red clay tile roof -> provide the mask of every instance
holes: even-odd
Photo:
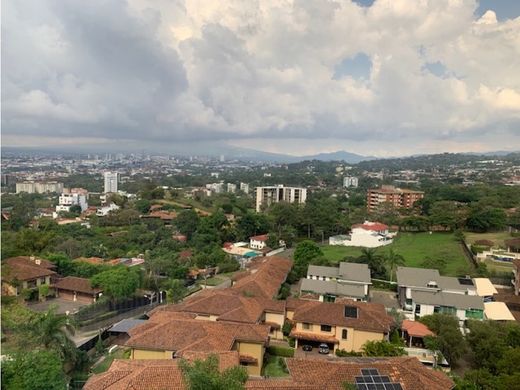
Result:
[[[259,235],[250,237],[250,240],[261,241],[267,241],[268,239],[268,234],[262,234],[264,235]]]
[[[20,256],[7,259],[2,262],[2,280],[9,281],[17,280],[22,281],[26,281],[48,276],[54,275],[57,273],[52,270],[56,267],[53,263],[47,260],[36,258],[32,258],[28,256]]]
[[[180,356],[186,351],[213,352],[230,351],[236,341],[247,341],[257,343],[266,344],[268,340],[269,326],[252,324],[243,324],[223,322],[197,320],[186,318],[182,318],[177,314],[185,314],[157,310],[145,324],[135,327],[129,331],[130,337],[126,344],[130,347],[157,350],[175,351]]]
[[[108,371],[104,373],[92,376],[84,386],[84,390],[144,390],[161,389],[177,390],[186,389],[185,382],[181,371],[178,365],[180,359],[170,360],[155,360],[114,360]],[[217,354],[219,358],[219,368],[221,371],[239,364],[239,356],[237,351],[231,351]],[[205,359],[211,354],[187,351],[183,357],[190,361]]]
[[[314,301],[305,301],[306,303],[295,308],[293,321],[327,325],[351,327],[355,329],[385,333],[389,333],[393,320],[387,313],[383,305],[374,303],[360,302],[345,299],[340,302],[333,303]],[[357,308],[358,318],[350,318],[344,316],[345,306],[352,306]]]
[[[377,222],[368,224],[366,223],[362,224],[358,224],[352,225],[351,229],[357,228],[361,228],[365,230],[374,231],[383,231],[388,229],[388,226],[384,224]]]
[[[304,359],[286,359],[287,366],[295,384],[313,385],[315,389],[334,390],[342,390],[344,382],[355,383],[355,377],[361,375],[361,369],[377,369],[381,375],[389,376],[392,382],[401,384],[404,390],[446,390],[454,388],[454,382],[443,373],[426,368],[416,357],[396,357],[392,358],[356,358],[332,361]]]
[[[401,328],[408,333],[408,335],[415,337],[418,337],[433,336],[434,334],[427,326],[420,322],[416,321],[412,321],[405,319],[402,323]]]
[[[233,285],[232,289],[242,292],[246,296],[264,297],[270,299],[276,296],[281,286],[285,281],[287,276],[291,269],[292,263],[290,259],[274,256],[262,258],[255,269],[250,270],[249,275],[241,278]]]
[[[57,281],[54,286],[56,288],[62,290],[74,291],[94,295],[99,293],[103,291],[98,288],[93,288],[89,279],[82,278],[71,276],[67,276]]]

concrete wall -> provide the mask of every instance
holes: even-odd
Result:
[[[236,344],[236,350],[238,350],[239,354],[251,356],[257,359],[257,364],[250,364],[246,366],[247,371],[249,375],[260,376],[261,374],[265,349],[263,345],[254,343],[241,342]]]
[[[270,335],[273,338],[279,340],[283,340],[283,335],[282,328],[285,320],[285,316],[284,314],[274,313],[267,313],[269,312],[265,313],[265,322],[270,322],[278,324],[281,328],[277,330],[276,329],[271,332]]]
[[[151,350],[139,349],[133,348],[131,354],[131,359],[172,359],[172,355],[173,351],[163,351]]]

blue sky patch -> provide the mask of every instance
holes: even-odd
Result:
[[[349,76],[353,78],[358,80],[362,79],[367,80],[369,79],[372,63],[369,56],[364,53],[359,53],[352,57],[348,57],[343,59],[335,68],[333,79],[340,79],[346,76]]]

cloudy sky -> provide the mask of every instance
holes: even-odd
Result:
[[[168,145],[223,144],[297,155],[343,150],[370,155],[387,156],[448,151],[520,150],[520,0],[357,0],[216,0],[92,0],[84,1],[42,0],[18,0],[2,2],[2,146],[109,145],[147,148],[168,151]]]

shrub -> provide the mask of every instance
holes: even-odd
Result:
[[[295,347],[295,339],[291,338],[288,341],[289,346],[293,348]]]
[[[288,348],[280,346],[271,346],[267,348],[267,352],[271,355],[274,356],[289,357],[293,357],[294,355],[294,349],[292,348]]]
[[[354,351],[349,352],[344,349],[337,349],[335,353],[337,355],[335,356],[341,357],[358,356],[362,356],[362,354],[358,352],[354,352]]]
[[[290,322],[286,321],[283,325],[282,330],[284,336],[288,336],[290,333],[292,329],[292,324]]]
[[[485,250],[489,249],[489,247],[484,245],[480,245],[472,244],[470,248],[472,253],[475,255],[484,251]]]

